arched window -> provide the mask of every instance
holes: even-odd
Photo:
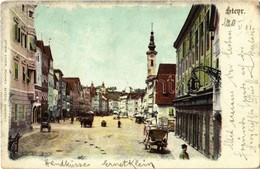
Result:
[[[151,62],[150,66],[153,66],[154,64],[152,59]]]

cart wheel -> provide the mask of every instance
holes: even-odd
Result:
[[[163,154],[164,154],[165,150],[165,147],[163,146],[161,146],[160,153]]]
[[[14,160],[17,156],[18,153],[17,148],[18,150],[17,144],[12,144],[10,152],[10,158]]]
[[[157,145],[157,151],[159,151],[161,147],[160,145]]]
[[[153,150],[151,145],[148,145],[149,151],[151,154]]]

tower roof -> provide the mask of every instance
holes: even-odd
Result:
[[[154,32],[152,31],[150,36],[150,40],[149,47],[148,45],[149,50],[154,51],[154,50],[156,47],[155,43],[154,42]]]
[[[153,53],[156,54],[158,53],[155,51],[156,46],[154,40],[153,23],[151,26],[151,30],[150,41],[149,46],[148,44],[149,51],[147,51],[147,54]]]

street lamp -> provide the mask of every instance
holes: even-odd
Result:
[[[192,74],[190,79],[188,81],[188,92],[191,93],[199,90],[200,88],[200,84],[199,80],[196,75]]]
[[[219,89],[219,88],[221,85],[221,71],[217,69],[211,68],[213,67],[203,66],[199,66],[192,69],[190,80],[189,78],[187,85],[188,87],[188,92],[189,94],[196,93],[200,88],[201,87],[200,84],[198,77],[196,76],[196,72],[202,71],[203,72],[209,75],[213,82],[215,86],[215,89]]]

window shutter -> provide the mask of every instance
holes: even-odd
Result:
[[[28,68],[27,69],[27,73],[25,72],[26,77],[27,81],[27,83],[30,83],[30,72]]]
[[[23,120],[25,120],[26,116],[26,107],[27,106],[23,105]]]
[[[35,51],[36,50],[35,39],[32,37],[30,37],[30,50]]]
[[[17,33],[18,25],[16,23],[14,26],[14,40],[17,41],[17,35],[18,31]]]
[[[18,116],[18,120],[22,120],[23,107],[24,106],[20,105],[18,110],[19,110]]]
[[[15,78],[18,79],[18,63],[15,63],[14,67],[15,69]]]
[[[27,35],[25,35],[25,48],[27,48]]]
[[[18,28],[17,40],[20,44],[20,38],[21,34],[20,36],[21,31],[20,33],[20,28]]]

